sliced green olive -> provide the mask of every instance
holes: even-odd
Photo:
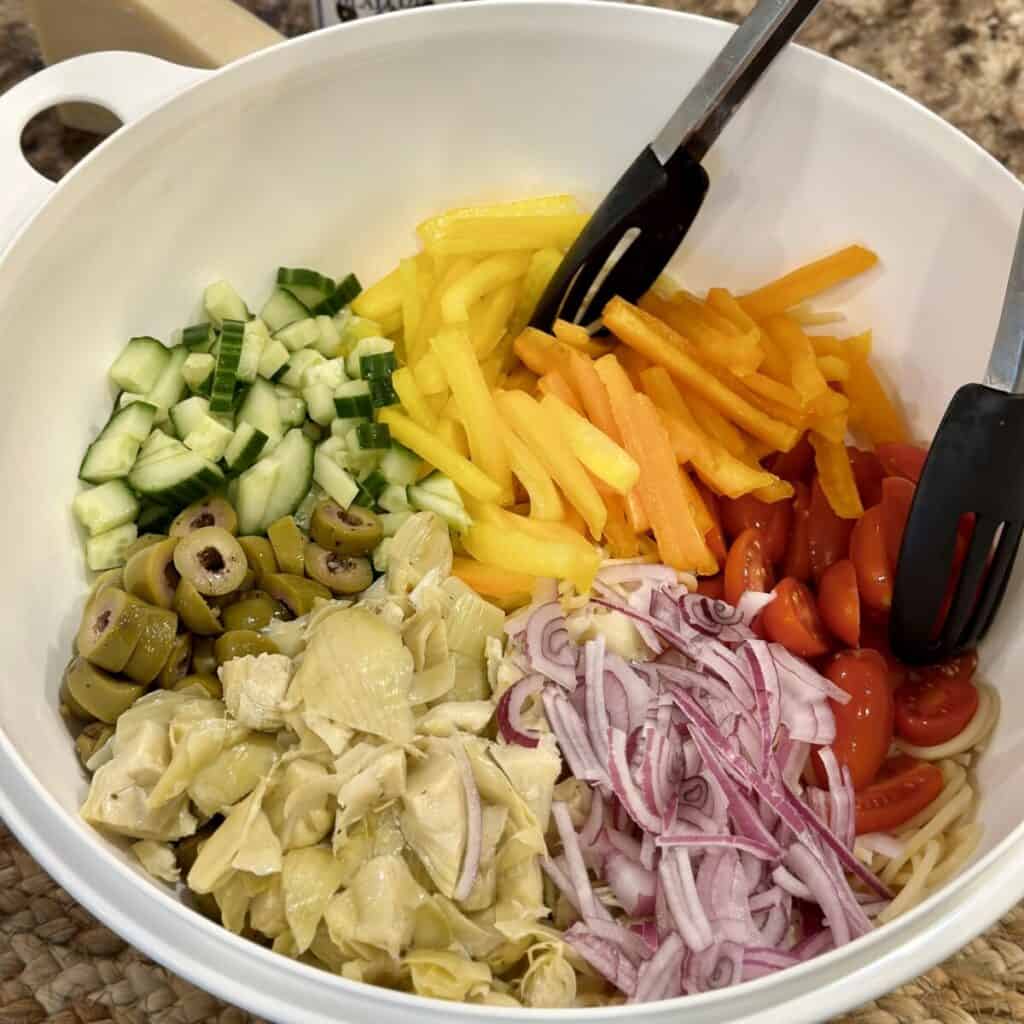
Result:
[[[148,603],[166,609],[173,607],[175,591],[180,577],[172,559],[180,538],[158,538],[154,542],[129,557],[124,567],[124,589]]]
[[[131,657],[124,667],[124,674],[138,683],[149,684],[156,679],[169,656],[176,637],[178,622],[178,617],[175,612],[155,607],[147,606],[145,610],[145,621],[142,632]]]
[[[188,506],[172,522],[169,533],[173,537],[183,537],[198,530],[210,527],[218,527],[233,535],[237,532],[237,516],[232,506],[222,497],[212,497],[200,502]]]
[[[109,587],[117,587],[123,589],[123,568],[115,568],[100,573],[94,580],[89,596],[91,601],[93,597]]]
[[[278,653],[278,648],[270,639],[252,630],[232,630],[223,634],[215,640],[214,651],[218,664],[222,664],[235,658],[248,655],[271,654]]]
[[[141,635],[145,619],[144,613],[146,606],[135,597],[116,587],[110,586],[98,593],[87,605],[77,636],[77,647],[80,654],[94,664],[111,672],[120,672],[128,662]]]
[[[179,680],[188,674],[192,659],[193,640],[190,633],[181,633],[176,636],[172,645],[170,652],[159,673],[157,680],[161,688],[171,690]]]
[[[382,537],[382,528],[379,518],[370,510],[354,505],[346,510],[330,499],[317,504],[312,514],[310,531],[316,543],[327,550],[346,555],[361,555],[372,551]]]
[[[126,563],[133,556],[149,547],[167,539],[167,535],[158,533],[145,533],[138,536],[136,540],[126,549],[125,554]]]
[[[76,751],[83,766],[85,766],[92,757],[109,739],[115,733],[112,725],[98,721],[94,721],[84,727],[75,740]]]
[[[95,719],[111,725],[146,691],[145,685],[121,680],[89,663],[84,658],[78,657],[71,662],[66,671],[64,682],[66,694],[74,702],[68,707],[76,707],[86,713],[90,719]]]
[[[267,538],[259,536],[242,536],[237,539],[245,554],[249,565],[257,573],[258,581],[266,574],[275,573],[279,571],[272,544]]]
[[[311,542],[306,545],[305,557],[306,569],[311,577],[328,588],[334,593],[347,595],[359,593],[367,588],[373,581],[372,567],[368,558],[338,554]]]
[[[283,604],[292,617],[299,617],[311,611],[316,598],[330,599],[331,592],[324,586],[316,581],[285,573],[278,573],[264,576],[262,582],[264,588],[271,597]]]
[[[273,618],[277,610],[276,604],[270,596],[262,591],[253,589],[222,610],[222,620],[226,630],[260,630],[267,626]]]
[[[216,675],[217,662],[214,650],[214,638],[210,636],[200,636],[193,639],[191,670],[192,674],[209,675]]]
[[[267,528],[267,536],[273,548],[279,571],[300,576],[304,574],[304,550],[306,539],[291,515],[280,518]]]
[[[191,582],[200,593],[206,596],[218,596],[230,593],[240,586],[245,576],[248,566],[245,553],[235,538],[221,527],[209,526],[194,531],[181,539],[174,552],[174,564],[181,576]]]
[[[181,578],[176,589],[174,608],[187,629],[202,636],[218,635],[222,630],[219,614],[219,609],[212,608],[189,579]]]
[[[197,685],[202,687],[210,698],[218,700],[222,698],[222,686],[216,675],[208,673],[196,673],[183,676],[170,688],[175,691],[182,691],[191,686]]]

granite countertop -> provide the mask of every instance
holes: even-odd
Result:
[[[800,37],[803,43],[863,70],[914,97],[967,133],[1022,178],[1024,171],[1024,0],[830,0],[816,13]],[[95,136],[64,129],[51,111],[39,116],[26,130],[24,144],[32,162],[51,177],[57,177],[96,144]],[[24,0],[0,0],[0,92],[42,67],[31,29],[25,23]],[[240,0],[245,6],[290,37],[310,30],[309,0]],[[752,7],[752,0],[653,0],[655,5],[736,20]]]

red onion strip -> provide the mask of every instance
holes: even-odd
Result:
[[[629,1001],[637,1003],[670,997],[668,990],[673,983],[678,987],[679,983],[679,976],[685,951],[684,942],[678,934],[672,933],[658,947],[657,952],[640,967],[635,992]]]
[[[607,738],[609,727],[608,711],[605,700],[604,655],[605,643],[603,635],[584,644],[585,700],[587,725],[594,751],[600,762],[607,763],[608,757],[608,747]]]
[[[626,750],[626,734],[618,730],[609,730],[608,737],[609,754],[608,761],[608,769],[611,786],[629,815],[645,832],[659,832],[661,825],[660,818],[648,808],[647,804],[632,777]]]
[[[577,923],[564,934],[564,939],[597,971],[622,992],[630,996],[635,992],[637,981],[637,970],[619,948],[591,933],[584,924]]]
[[[779,849],[777,844],[773,846],[746,837],[728,834],[715,834],[684,832],[677,832],[659,836],[656,841],[659,847],[715,848],[730,849],[740,852],[746,852],[762,860],[773,860],[778,857]]]
[[[712,929],[706,915],[704,906],[698,895],[688,854],[683,849],[674,849],[664,854],[658,869],[659,878],[667,909],[678,932],[690,949],[696,952],[709,948],[713,941]]]
[[[499,700],[496,710],[497,723],[502,736],[507,742],[530,748],[536,747],[539,742],[539,734],[534,730],[524,727],[522,723],[522,709],[527,698],[539,694],[544,685],[544,677],[537,673],[533,673],[519,680],[505,691]]]

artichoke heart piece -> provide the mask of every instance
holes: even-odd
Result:
[[[291,660],[284,655],[272,653],[260,653],[231,658],[219,667],[218,672],[223,688],[225,704],[236,720],[249,728],[260,731],[276,731],[284,725],[283,705],[291,677]]]
[[[413,589],[429,572],[436,570],[440,577],[449,576],[454,558],[448,527],[440,517],[428,512],[421,512],[410,517],[399,529],[392,539],[389,551],[387,574],[387,590],[393,594],[404,594]]]
[[[262,778],[267,777],[278,756],[277,743],[273,736],[252,735],[222,751],[212,763],[198,772],[192,780],[188,789],[189,796],[201,813],[206,817],[225,812],[252,791]]]

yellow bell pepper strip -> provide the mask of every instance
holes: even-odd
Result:
[[[615,558],[635,558],[639,551],[637,534],[628,521],[624,498],[614,494],[605,495],[605,503],[608,513],[608,517],[605,527],[605,538],[611,555]]]
[[[464,582],[476,592],[484,597],[507,600],[522,597],[524,604],[529,602],[535,580],[534,576],[485,564],[475,560],[457,556],[453,559],[452,574]]]
[[[580,401],[564,376],[557,370],[552,370],[540,377],[537,383],[537,389],[543,395],[552,395],[563,402],[582,416],[583,410]]]
[[[407,351],[412,338],[416,340],[423,309],[423,289],[421,285],[420,258],[401,259],[399,266],[400,287],[401,291],[403,328],[407,346]]]
[[[400,268],[395,269],[358,295],[351,304],[352,309],[358,316],[381,322],[402,309],[402,284]]]
[[[563,259],[563,252],[554,248],[542,248],[532,254],[529,267],[521,283],[518,298],[508,325],[509,333],[518,336],[530,320],[548,284]]]
[[[429,351],[428,342],[440,328],[442,324],[441,301],[444,294],[474,268],[480,260],[469,256],[458,256],[452,258],[443,271],[438,273],[435,268],[436,281],[424,304],[420,322],[416,337],[412,341],[407,337],[407,349],[413,362]]]
[[[463,323],[469,320],[469,310],[471,306],[496,289],[516,281],[526,274],[530,258],[528,253],[507,252],[488,256],[448,287],[441,297],[441,317],[445,324]]]
[[[847,361],[836,355],[817,355],[818,368],[825,380],[831,383],[844,381],[849,378],[849,367]]]
[[[817,364],[816,355],[810,339],[795,321],[784,315],[767,317],[763,322],[764,329],[768,335],[784,353],[790,365],[792,384],[805,406],[811,403],[827,389],[827,384]]]
[[[449,477],[459,488],[482,501],[497,502],[502,498],[502,488],[500,484],[446,443],[419,426],[395,406],[380,409],[377,419],[388,426],[392,437]]]
[[[526,573],[535,576],[569,580],[583,593],[589,590],[600,563],[597,551],[585,553],[576,545],[562,541],[532,536],[518,530],[477,521],[462,535],[462,543],[467,552],[479,562],[509,571]]]
[[[566,193],[494,204],[487,204],[452,209],[420,223],[417,228],[417,233],[424,246],[428,248],[467,220],[485,221],[511,217],[571,215],[579,213],[579,205],[574,196],[567,194]]]
[[[445,254],[492,253],[553,248],[565,251],[570,247],[587,222],[587,215],[577,214],[491,217],[464,220],[453,223],[445,232],[425,242],[428,252]]]
[[[663,366],[674,378],[703,397],[721,413],[752,435],[772,444],[779,450],[789,450],[796,442],[798,434],[791,426],[773,419],[728,388],[684,351],[685,342],[674,343],[665,336],[676,334],[664,325],[659,328],[653,325],[659,322],[620,298],[613,298],[605,308],[603,318],[606,326],[621,340],[656,364]]]
[[[850,402],[850,417],[852,422],[866,433],[873,444],[908,442],[910,436],[904,417],[887,394],[876,374],[866,359],[852,359],[849,364],[850,372],[849,378],[840,385]]]
[[[459,419],[447,416],[442,416],[438,424],[436,435],[441,441],[465,458],[469,459],[469,447],[466,433]]]
[[[501,416],[539,459],[562,491],[569,503],[578,510],[595,540],[601,537],[607,516],[607,512],[601,497],[578,459],[561,439],[560,425],[550,411],[524,392],[497,391],[495,395]]]
[[[511,503],[513,496],[513,481],[508,459],[499,429],[499,417],[490,392],[465,328],[458,326],[443,329],[431,341],[432,350],[440,362],[446,375],[449,388],[458,406],[459,417],[466,432],[473,462],[502,487],[503,502]]]
[[[413,371],[407,366],[395,370],[392,375],[392,384],[401,404],[410,417],[423,429],[433,432],[437,428],[438,418],[431,408],[416,381]]]
[[[747,445],[741,432],[730,422],[698,395],[692,394],[688,396],[687,403],[694,417],[704,430],[719,442],[725,449],[738,458],[744,459],[747,453]]]
[[[864,512],[848,452],[845,444],[832,442],[815,431],[811,431],[808,436],[815,453],[815,464],[822,490],[835,514],[841,518],[852,519],[860,518]]]
[[[745,311],[757,322],[767,317],[780,314],[826,290],[873,267],[878,261],[877,254],[859,245],[852,245],[830,255],[801,267],[766,285],[741,297],[739,301]]]
[[[517,299],[519,287],[515,281],[496,289],[476,306],[470,315],[472,343],[478,357],[483,361],[494,352],[505,335],[511,315]],[[478,315],[473,314],[479,309]]]
[[[556,319],[552,329],[556,339],[584,354],[592,358],[598,358],[614,350],[614,346],[594,340],[590,336],[584,328],[561,319]]]
[[[553,370],[565,372],[570,358],[570,354],[573,350],[550,335],[535,328],[527,327],[517,336],[513,344],[514,351],[521,361],[534,373],[541,376]]]
[[[412,368],[418,386],[423,394],[430,396],[446,395],[448,390],[447,380],[444,369],[436,355],[433,351],[427,351]]]
[[[541,406],[552,413],[559,423],[563,436],[567,438],[571,451],[594,476],[603,481],[620,494],[625,495],[631,491],[639,479],[640,469],[634,458],[597,427],[557,397],[549,394],[541,400]]]
[[[564,513],[564,507],[558,490],[544,465],[504,421],[500,421],[500,433],[505,445],[512,471],[527,493],[530,505],[530,516],[539,520],[562,521]]]

